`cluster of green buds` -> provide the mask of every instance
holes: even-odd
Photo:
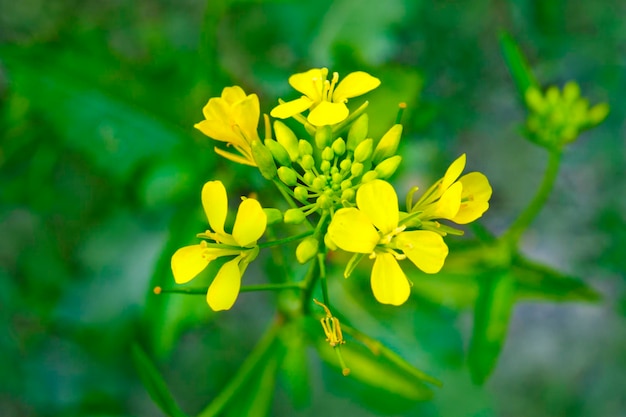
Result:
[[[565,145],[575,140],[581,132],[596,126],[606,118],[609,112],[609,105],[603,102],[590,108],[588,100],[580,95],[580,88],[576,82],[568,82],[561,91],[555,86],[551,86],[543,93],[535,86],[530,87],[526,90],[525,99],[529,112],[524,128],[527,137],[538,144],[551,149],[560,149]]]

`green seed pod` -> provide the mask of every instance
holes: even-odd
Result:
[[[303,212],[299,209],[291,208],[293,209],[288,209],[284,214],[284,222],[287,224],[293,224],[295,225],[300,224],[304,221],[306,217]]]
[[[340,156],[344,154],[346,150],[346,145],[345,141],[341,138],[337,138],[334,142],[333,141],[332,148],[335,154]]]
[[[326,126],[321,126],[317,128],[315,135],[315,143],[317,148],[321,150],[330,145],[332,140],[332,128],[328,125],[324,125]]]
[[[308,155],[303,155],[300,161],[300,166],[305,170],[310,170],[314,167],[315,163],[314,159],[312,155],[306,154]]]
[[[403,126],[399,124],[396,124],[389,129],[383,136],[380,141],[377,145],[373,153],[372,158],[373,163],[377,164],[387,158],[394,156],[396,154],[401,137]]]
[[[263,208],[263,210],[266,215],[267,219],[267,223],[268,225],[275,224],[283,221],[283,215],[281,211],[275,208]]]
[[[289,186],[295,186],[297,183],[297,175],[295,171],[291,168],[283,166],[279,167],[277,172],[279,177],[282,182]]]
[[[279,143],[272,139],[264,139],[265,146],[269,149],[272,154],[274,158],[280,165],[285,166],[291,166],[291,161],[288,153],[283,146]]]
[[[263,145],[259,140],[254,140],[251,144],[251,150],[253,158],[263,177],[269,180],[271,180],[276,176],[277,170],[276,166],[274,162],[274,158],[268,148]]]
[[[373,144],[373,139],[366,139],[359,144],[356,148],[354,152],[354,160],[357,162],[363,162],[370,158],[372,154]]]
[[[300,139],[298,143],[299,154],[302,156],[305,155],[312,155],[313,153],[313,149],[311,144],[307,141],[303,139]]]
[[[274,122],[274,130],[276,139],[287,151],[292,162],[297,160],[299,156],[299,145],[298,140],[294,132],[287,126],[283,123],[278,120]]]
[[[319,250],[319,241],[313,237],[309,236],[299,243],[296,249],[296,257],[299,263],[303,264],[308,262],[316,256]]]
[[[372,170],[370,170],[363,175],[361,182],[363,184],[371,181],[378,178],[378,174],[376,171]]]
[[[323,160],[327,161],[331,161],[333,160],[335,155],[332,148],[327,146],[328,147],[324,148],[321,155]]]
[[[394,174],[398,167],[402,159],[401,155],[395,155],[391,157],[384,160],[379,164],[375,168],[376,173],[378,174],[378,178],[382,179],[386,179],[390,177]]]
[[[367,137],[369,120],[367,114],[364,114],[355,120],[349,130],[347,142],[346,146],[349,151],[354,151],[359,144]]]
[[[298,200],[302,202],[306,202],[308,199],[308,192],[306,188],[301,186],[297,186],[294,190],[294,197]]]

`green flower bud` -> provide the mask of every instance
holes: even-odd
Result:
[[[348,135],[347,144],[347,150],[354,151],[359,144],[367,137],[368,131],[368,123],[369,123],[367,114],[364,114],[355,120],[350,128]]]
[[[579,98],[580,96],[580,88],[577,83],[571,81],[567,83],[566,84],[563,89],[563,98],[568,102],[573,102]]]
[[[336,184],[340,184],[342,181],[343,180],[343,176],[341,174],[337,173],[333,174],[332,173],[331,179],[332,177],[332,182]]]
[[[323,160],[327,161],[331,161],[334,159],[334,155],[335,156],[332,148],[327,146],[328,147],[324,148],[321,155]]]
[[[296,257],[299,263],[303,264],[308,262],[316,256],[319,250],[319,244],[318,240],[313,237],[308,237],[301,241],[298,245],[296,249]]]
[[[324,237],[324,243],[327,248],[333,251],[337,250],[338,248],[334,242],[333,242],[328,233],[326,233]]]
[[[265,146],[269,149],[272,154],[274,158],[280,165],[285,166],[291,166],[291,161],[289,155],[283,146],[279,143],[272,139],[264,139]]]
[[[331,168],[331,164],[329,161],[325,160],[320,164],[320,170],[325,173],[329,173]]]
[[[306,202],[308,199],[308,192],[306,188],[301,186],[297,186],[294,190],[294,197],[298,200],[302,202]]]
[[[364,167],[362,163],[358,162],[351,164],[351,173],[354,177],[358,177],[359,176],[363,173]]]
[[[287,151],[292,162],[297,160],[300,154],[299,151],[299,145],[298,140],[294,132],[287,126],[283,123],[278,120],[274,122],[274,130],[276,139]]]
[[[529,87],[526,91],[525,95],[526,103],[530,110],[537,113],[542,114],[546,109],[547,104],[544,99],[539,89],[533,87]]]
[[[317,191],[321,191],[326,185],[326,181],[325,177],[321,176],[319,176],[315,178],[312,185],[312,188]]]
[[[373,153],[372,160],[375,165],[387,158],[394,156],[396,154],[401,137],[403,126],[399,124],[396,124],[389,129],[381,139],[377,145]]]
[[[372,169],[364,174],[362,178],[361,183],[366,183],[378,178],[378,173]]]
[[[341,161],[339,166],[342,171],[346,171],[350,169],[352,164],[352,161],[349,159],[345,159]]]
[[[355,190],[351,188],[343,190],[341,197],[342,201],[354,201],[355,195]]]
[[[338,138],[333,142],[332,147],[333,150],[336,155],[342,155],[345,153],[346,149],[346,144],[345,142],[342,138]]]
[[[330,174],[333,175],[339,173],[339,169],[335,166],[332,166],[330,170]]]
[[[306,154],[308,155],[303,155],[300,161],[300,166],[305,170],[310,170],[314,167],[315,163],[314,159],[312,155]]]
[[[253,140],[251,144],[251,150],[253,158],[263,177],[269,180],[273,179],[276,175],[277,171],[273,156],[269,150],[258,140]]]
[[[402,159],[401,155],[395,155],[386,159],[379,164],[375,167],[375,171],[378,175],[378,178],[382,179],[386,179],[393,175],[397,169]]]
[[[330,145],[332,140],[332,128],[328,125],[324,125],[326,126],[321,126],[317,128],[315,135],[315,143],[317,148],[321,150]]]
[[[297,175],[295,171],[291,168],[284,166],[280,167],[279,167],[277,172],[279,177],[282,182],[289,186],[295,186],[297,183]]]
[[[373,143],[373,139],[366,139],[359,144],[356,148],[354,152],[354,160],[357,162],[363,162],[370,158],[372,154]]]
[[[300,224],[304,221],[306,217],[303,212],[299,209],[291,208],[293,209],[288,209],[284,214],[284,222],[287,224],[293,224],[295,225]]]
[[[349,188],[352,187],[352,181],[348,179],[341,181],[341,189],[344,191]]]
[[[609,107],[607,103],[601,103],[594,106],[589,110],[587,115],[588,123],[592,125],[596,125],[602,122],[608,116],[609,112]]]
[[[332,198],[325,194],[323,194],[318,197],[316,202],[318,206],[319,207],[323,209],[328,209],[333,206],[332,205]]]
[[[263,208],[263,210],[266,215],[267,219],[267,223],[268,225],[275,224],[279,222],[282,222],[283,218],[283,215],[281,211],[275,208]]]
[[[559,105],[558,104],[560,100],[560,93],[559,89],[555,86],[550,86],[552,87],[549,87],[546,93],[546,99],[549,104],[553,106]]]
[[[303,177],[305,184],[310,185],[312,185],[315,179],[316,179],[316,175],[313,172],[309,171],[310,172],[306,172]]]
[[[298,143],[299,154],[302,156],[305,155],[311,155],[313,154],[313,150],[312,146],[308,141],[301,139]]]

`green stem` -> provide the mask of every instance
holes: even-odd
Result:
[[[305,285],[304,282],[296,282],[294,283],[261,284],[253,285],[241,286],[239,292],[271,291],[278,291],[286,289],[305,289]],[[205,295],[209,291],[207,287],[172,288],[166,288],[156,287],[160,289],[156,290],[159,294],[164,293],[174,293],[194,295]]]
[[[319,275],[323,298],[324,304],[330,308],[330,305],[328,293],[326,275],[325,262],[325,258],[326,254],[325,253],[318,253],[317,257],[317,261],[319,265]]]
[[[501,238],[506,240],[515,245],[519,240],[522,234],[529,226],[543,207],[552,190],[554,184],[558,174],[561,158],[561,153],[557,151],[551,151],[549,160],[543,180],[537,193],[530,203],[511,226],[507,232]]]
[[[266,332],[239,369],[237,373],[207,407],[200,412],[196,417],[211,417],[218,416],[228,404],[232,400],[236,397],[247,381],[256,374],[255,370],[272,345],[278,333],[279,325],[275,322]]]
[[[311,235],[315,232],[309,231],[300,234],[281,239],[274,240],[261,243],[257,245],[260,249],[265,248],[282,245],[290,242],[302,239]]]
[[[319,247],[316,261],[311,262],[309,269],[304,279],[302,280],[304,288],[302,295],[302,304],[304,313],[307,314],[310,312],[310,301],[314,286],[318,278],[324,277],[322,287],[324,302],[328,304],[328,297],[325,276],[325,266],[324,262],[326,254],[325,250],[321,251],[319,251]],[[314,231],[314,236],[320,243],[321,248],[323,244],[323,236],[326,230],[328,219],[330,215],[329,211],[324,211]]]

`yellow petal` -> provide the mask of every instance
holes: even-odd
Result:
[[[224,228],[228,207],[226,189],[221,181],[209,181],[203,186],[202,193],[202,204],[211,228],[215,232],[219,234],[224,234]]]
[[[234,132],[230,124],[226,124],[219,120],[204,120],[194,125],[194,127],[210,138],[223,142],[231,143],[238,146],[246,146],[243,136],[242,136]]]
[[[316,107],[312,109],[307,118],[310,123],[315,126],[333,125],[341,122],[347,118],[349,114],[349,111],[345,104],[341,103],[333,103],[326,101],[321,101]]]
[[[349,74],[343,79],[335,89],[332,98],[334,102],[345,102],[349,98],[360,96],[376,88],[381,84],[379,79],[361,71],[357,71]]]
[[[327,235],[337,247],[349,252],[362,253],[371,253],[374,249],[380,238],[380,236],[374,227],[367,215],[355,208],[343,208],[336,212],[329,226]]]
[[[436,208],[432,217],[434,218],[451,219],[458,214],[461,203],[461,197],[463,189],[463,186],[460,182],[456,182],[446,190],[436,203]]]
[[[395,258],[391,253],[379,253],[376,257],[371,276],[371,285],[374,296],[381,303],[395,305],[397,306],[403,304],[408,298],[410,294],[410,284]]]
[[[241,273],[239,268],[240,256],[227,262],[222,266],[211,284],[207,293],[207,302],[214,311],[227,310],[231,308],[235,302],[239,293],[241,282]]]
[[[267,217],[260,204],[257,200],[248,198],[242,201],[238,209],[232,235],[236,242],[243,247],[255,244],[258,239],[262,236],[265,231],[267,223]]]
[[[313,103],[308,97],[303,97],[278,105],[270,112],[271,116],[275,118],[284,119],[291,117],[304,111],[310,108]]]
[[[232,115],[235,123],[239,128],[247,143],[249,144],[254,140],[259,140],[257,128],[260,115],[260,109],[258,96],[255,94],[251,94],[233,105],[232,111]]]
[[[216,120],[226,122],[230,117],[230,105],[223,98],[217,97],[212,97],[203,108],[203,114],[206,120]]]
[[[171,266],[174,277],[176,283],[181,284],[187,283],[197,276],[214,258],[208,257],[204,255],[206,248],[204,245],[199,244],[197,245],[186,246],[177,250],[171,258]]]
[[[427,273],[435,273],[439,272],[443,265],[448,252],[448,248],[439,234],[431,231],[416,230],[418,231],[401,232],[396,238],[395,241],[397,245],[418,268]]]
[[[292,75],[289,79],[289,84],[295,89],[308,97],[314,102],[321,101],[321,97],[325,82],[327,77],[328,71],[325,67],[320,69],[312,69],[305,72]]]
[[[383,235],[387,234],[397,228],[399,219],[398,201],[396,193],[392,185],[382,180],[373,180],[361,186],[358,190],[356,196],[356,201],[358,208],[364,212],[370,220]]]
[[[441,186],[441,190],[445,191],[448,188],[455,182],[462,172],[465,166],[466,162],[466,156],[467,155],[463,154],[458,158],[450,165],[445,174],[442,180]]]
[[[459,180],[463,187],[462,200],[460,208],[456,216],[450,219],[458,224],[467,224],[479,218],[489,207],[489,200],[492,194],[492,189],[485,175],[478,172],[473,172],[463,176]]]
[[[233,104],[242,100],[246,99],[246,94],[242,88],[238,86],[233,86],[229,87],[225,87],[222,91],[221,97],[228,103],[232,105]]]

